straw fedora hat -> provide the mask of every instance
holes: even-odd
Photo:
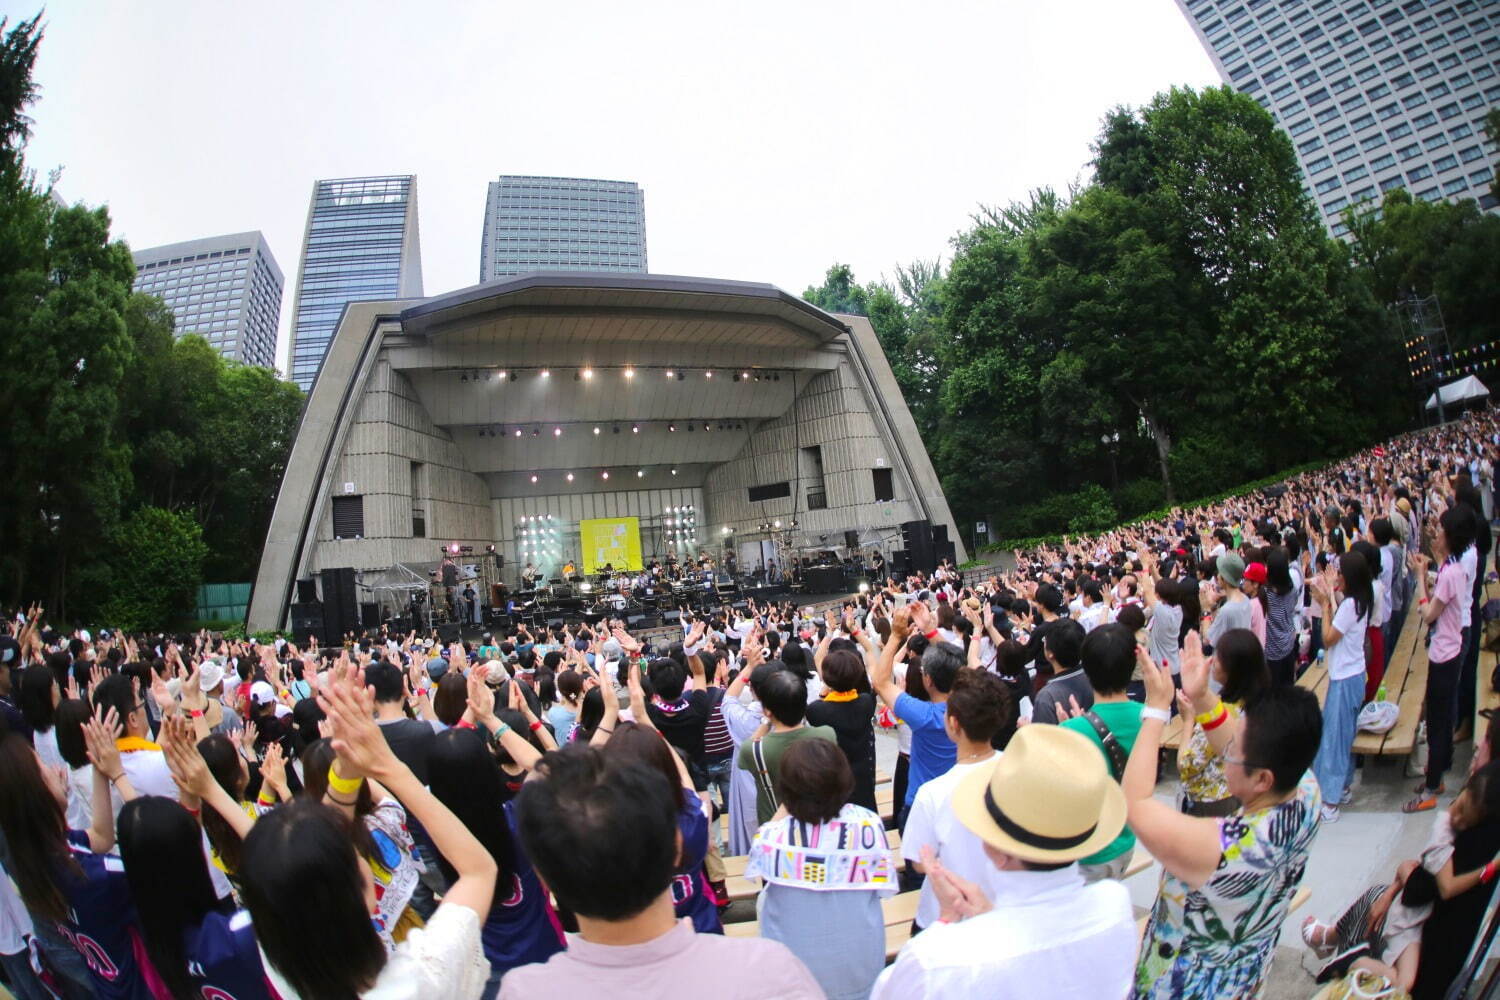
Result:
[[[1103,754],[1087,737],[1058,725],[1036,724],[1019,728],[1006,749],[991,766],[975,768],[960,781],[953,794],[952,805],[959,822],[992,847],[1016,858],[1044,864],[1069,862],[1095,854],[1118,836],[1126,820],[1126,802],[1120,786],[1111,778]]]

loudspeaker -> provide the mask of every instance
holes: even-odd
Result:
[[[573,593],[572,587],[565,585],[554,585],[553,590],[553,598],[560,601],[571,598]]]
[[[846,530],[844,533],[845,546],[851,550],[856,550],[860,547],[858,538],[859,534],[857,530]]]
[[[290,612],[292,639],[299,647],[305,647],[309,636],[316,636],[324,645],[328,644],[324,631],[323,605],[317,601],[295,603],[291,605]]]
[[[460,625],[455,623],[444,623],[436,626],[439,641],[444,644],[449,644],[459,642],[461,637],[460,632]]]
[[[315,581],[310,578],[296,580],[296,584],[297,596],[296,600],[300,603],[307,603],[316,602],[318,598]]]
[[[909,554],[903,549],[891,551],[888,567],[890,575],[899,580],[911,574]]]
[[[360,607],[360,622],[367,629],[377,629],[380,624],[380,606],[378,602],[361,602]]]
[[[934,547],[945,545],[948,541],[948,527],[946,523],[939,523],[931,525],[931,536]]]
[[[626,615],[627,629],[633,629],[641,628],[646,619],[646,615]]]
[[[932,525],[926,520],[904,522],[901,526],[903,547],[907,552],[910,573],[932,573],[936,566],[936,560],[933,548]]]
[[[359,610],[356,596],[354,570],[348,567],[322,569],[321,574],[325,631],[328,636],[330,645],[339,644],[346,633],[357,630],[360,626]]]
[[[956,548],[955,543],[951,541],[945,541],[940,545],[934,543],[934,559],[939,561],[946,559],[950,565],[956,566]]]

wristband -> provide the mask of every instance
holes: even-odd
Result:
[[[511,731],[511,727],[506,723],[501,721],[493,732],[493,738],[497,741],[506,733]]]
[[[1222,725],[1229,720],[1230,716],[1228,710],[1223,708],[1221,703],[1221,711],[1213,721],[1203,724],[1202,728],[1206,734]]]
[[[542,728],[542,722],[538,721],[533,721],[529,726],[530,732],[539,732]]]
[[[1170,718],[1170,714],[1168,710],[1147,706],[1142,708],[1141,713],[1141,720],[1154,719],[1163,723],[1169,722]]]
[[[1214,708],[1206,712],[1196,715],[1195,720],[1199,725],[1203,725],[1213,721],[1221,710],[1223,710],[1223,702],[1220,701],[1215,704]]]
[[[939,630],[935,628],[930,631],[925,633],[924,634],[926,639],[931,641],[938,636]]]
[[[200,709],[193,709],[189,711],[190,717],[194,719],[200,718],[204,716],[204,711]]]
[[[327,776],[329,788],[338,793],[347,795],[356,794],[364,781],[363,777],[351,779],[346,779],[339,776],[336,771],[334,765],[331,764]]]
[[[1494,880],[1498,867],[1496,862],[1492,860],[1483,867],[1480,876],[1482,884],[1486,884]]]
[[[258,804],[268,806],[275,805],[277,800],[275,796],[269,792],[269,790],[263,788],[259,794],[257,800]]]

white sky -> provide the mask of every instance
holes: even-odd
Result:
[[[1087,175],[1088,147],[1105,112],[1116,103],[1139,104],[1170,85],[1213,86],[1220,79],[1172,0],[967,0],[828,2],[466,3],[300,2],[116,4],[66,0],[51,3],[36,75],[42,89],[28,161],[40,173],[62,166],[60,190],[67,200],[109,204],[116,234],[138,248],[244,230],[263,230],[286,277],[278,357],[283,361],[311,183],[318,178],[403,173],[417,174],[425,292],[434,294],[476,283],[486,182],[505,172],[633,180],[645,188],[650,270],[655,272],[770,282],[796,294],[839,260],[870,281],[915,258],[949,257],[948,241],[980,203],[1005,204],[1041,184],[1061,188]],[[35,9],[0,0],[13,19]]]

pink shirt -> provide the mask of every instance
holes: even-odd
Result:
[[[1266,616],[1259,597],[1250,599],[1251,611],[1251,630],[1264,648],[1266,638]]]
[[[760,938],[730,938],[715,934],[695,934],[690,919],[684,918],[670,931],[647,943],[628,946],[610,946],[591,943],[577,934],[567,935],[567,950],[553,955],[546,963],[526,965],[507,971],[502,981],[498,1000],[530,1000],[541,997],[551,1000],[664,1000],[711,995],[717,1000],[821,1000],[825,995],[809,971],[782,943]]]
[[[1459,655],[1462,649],[1462,631],[1468,611],[1467,588],[1467,577],[1460,563],[1450,558],[1439,568],[1436,585],[1430,599],[1444,602],[1444,609],[1434,624],[1428,654],[1430,663],[1442,663],[1453,659]]]

